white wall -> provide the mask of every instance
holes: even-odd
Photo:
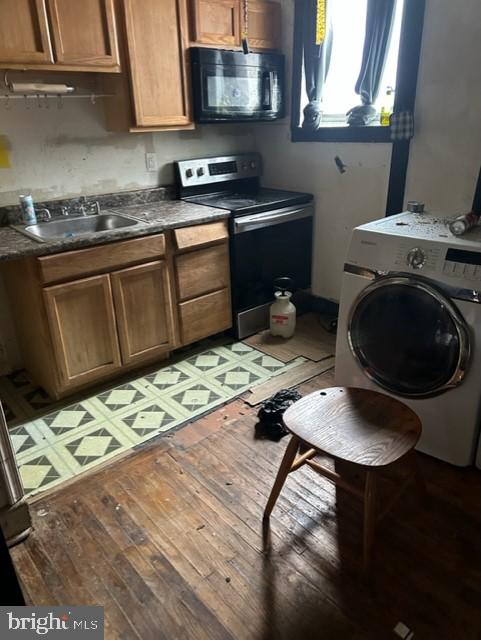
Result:
[[[416,133],[412,146],[405,199],[423,199],[429,208],[447,211],[464,211],[471,205],[475,181],[481,158],[481,85],[478,29],[481,22],[481,1],[465,0],[461,3],[454,3],[450,0],[427,0],[424,33],[416,102]],[[352,228],[359,224],[384,216],[386,204],[392,145],[356,143],[290,143],[288,122],[257,128],[257,141],[265,161],[266,181],[275,185],[311,191],[316,197],[316,220],[314,250],[313,292],[317,295],[339,301],[343,265]],[[294,0],[283,0],[284,37],[287,50],[292,48]],[[347,166],[346,174],[340,174],[333,162],[337,154]]]
[[[481,21],[481,0],[463,0],[457,3],[450,0],[427,0],[416,104],[416,122],[417,134],[412,141],[405,198],[423,200],[429,208],[443,213],[464,212],[471,208],[475,184],[481,162],[481,55],[479,47],[479,36]]]
[[[30,110],[26,109],[23,100],[17,101],[8,109],[0,101],[0,136],[6,137],[11,150],[12,169],[0,169],[0,206],[17,203],[19,194],[30,191],[36,200],[83,194],[99,194],[173,183],[172,160],[233,151],[252,150],[254,140],[245,127],[237,125],[202,126],[192,131],[131,134],[109,133],[104,128],[102,104],[92,105],[89,100],[67,99],[59,111],[55,101],[51,101],[49,109],[36,107],[36,101],[31,101]],[[145,152],[156,152],[159,172],[146,171]]]

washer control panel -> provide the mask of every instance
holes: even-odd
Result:
[[[400,271],[406,270],[406,267],[416,270],[431,271],[429,272],[441,271],[442,250],[439,246],[431,244],[413,244],[413,240],[406,239],[397,245],[397,250],[395,254],[394,266]]]
[[[455,278],[460,278],[467,281],[472,281],[481,282],[481,253],[459,249],[451,248],[447,250],[443,268],[443,274]]]

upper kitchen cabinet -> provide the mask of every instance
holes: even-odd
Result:
[[[115,72],[120,71],[114,0],[23,0],[0,0],[0,67],[4,68],[41,70]]]
[[[193,0],[192,5],[193,11],[192,20],[194,35],[194,41],[199,44],[230,46],[235,45],[240,47],[241,41],[240,16],[240,0]]]
[[[237,49],[241,47],[242,33],[247,32],[250,48],[254,50],[275,50],[281,47],[281,3],[262,0],[191,0],[192,13],[191,17],[192,39],[194,43],[198,45]]]
[[[118,77],[104,78],[103,85],[106,92],[115,96],[105,101],[107,127],[111,130],[143,131],[193,128],[193,124],[188,53],[188,24],[186,0],[123,0],[126,38],[125,57],[129,73]]]
[[[45,0],[0,0],[0,65],[53,63],[53,56],[50,38]]]
[[[113,0],[83,0],[79,2],[75,0],[48,0],[48,5],[51,23],[52,36],[56,61],[61,64],[86,66],[91,67],[117,67],[119,63],[119,57]]]
[[[277,2],[257,1],[249,0],[248,7],[248,37],[250,47],[254,49],[262,49],[275,50],[281,48],[281,5]]]

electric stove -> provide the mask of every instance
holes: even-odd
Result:
[[[221,157],[192,159],[175,163],[179,198],[186,201],[229,211],[230,253],[234,334],[240,339],[267,327],[269,323],[269,307],[274,295],[274,280],[279,277],[291,277],[297,290],[309,289],[311,281],[313,206],[313,196],[307,193],[268,188],[261,185],[262,163],[260,155],[255,152]]]

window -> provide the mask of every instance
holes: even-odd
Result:
[[[325,40],[321,48],[315,46],[311,61],[306,61],[310,50],[305,42],[314,43],[318,0],[296,0],[296,9],[293,68],[292,113],[292,141],[390,141],[390,126],[381,126],[381,108],[413,111],[424,7],[422,0],[396,0],[391,14],[385,7],[389,4],[383,0],[325,0],[327,11]],[[363,52],[375,49],[371,64],[363,58]],[[316,58],[322,58],[322,71],[317,67],[313,72],[312,65],[318,65]],[[305,107],[313,122],[305,124]],[[354,107],[354,115],[347,119],[346,113]],[[369,11],[370,27],[365,26]],[[356,87],[361,78],[362,69],[364,80]]]

